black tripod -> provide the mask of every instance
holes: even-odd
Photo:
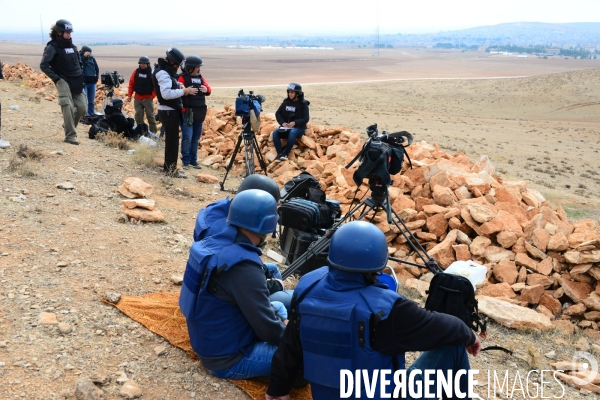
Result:
[[[256,155],[260,166],[264,174],[267,175],[267,165],[260,151],[255,134],[252,130],[250,121],[250,117],[242,117],[243,128],[241,133],[239,134],[237,143],[232,154],[230,161],[226,169],[226,173],[220,185],[222,191],[226,191],[224,184],[228,174],[234,163],[237,155],[240,150],[243,139],[244,147],[245,177],[246,177],[255,173],[254,153]]]
[[[410,231],[403,220],[390,206],[388,187],[375,181],[369,180],[369,186],[372,193],[372,196],[362,201],[346,213],[344,217],[327,230],[325,235],[311,244],[304,254],[299,257],[287,268],[282,273],[282,278],[286,279],[311,258],[327,250],[333,234],[346,220],[352,219],[355,213],[360,212],[360,215],[355,219],[360,220],[366,217],[371,211],[375,211],[370,220],[371,222],[377,213],[381,211],[385,211],[387,215],[387,222],[394,225],[400,232],[406,240],[412,251],[407,256],[407,258],[413,254],[417,254],[419,258],[423,261],[424,265],[411,262],[392,257],[387,258],[400,263],[429,269],[433,273],[443,272],[435,260],[427,254],[426,250],[421,245]]]

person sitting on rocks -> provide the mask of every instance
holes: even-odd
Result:
[[[305,133],[309,119],[309,108],[310,102],[304,99],[304,95],[301,85],[297,83],[290,83],[287,87],[287,96],[277,110],[275,115],[280,127],[272,133],[273,141],[277,152],[277,156],[274,162],[279,162],[283,160],[287,160],[292,149],[297,139],[301,138]],[[286,137],[287,141],[285,149],[282,148],[281,139]]]

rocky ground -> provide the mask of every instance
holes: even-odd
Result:
[[[0,94],[4,113],[2,136],[13,145],[0,153],[0,399],[98,398],[100,391],[105,399],[137,396],[139,387],[144,399],[214,398],[243,399],[248,397],[231,383],[213,377],[187,355],[98,299],[109,291],[133,296],[161,291],[179,291],[169,278],[183,273],[197,209],[224,196],[217,185],[188,180],[165,179],[158,168],[142,166],[134,156],[87,138],[87,127],[79,126],[80,147],[63,143],[59,109],[55,102],[42,101],[31,90],[0,80]],[[461,140],[470,157],[492,151],[499,156],[508,152],[520,154],[506,160],[506,165],[518,165],[506,173],[537,177],[521,155],[533,150],[531,163],[559,165],[567,158],[563,181],[555,198],[569,197],[562,185],[596,185],[591,171],[589,181],[578,178],[587,170],[597,171],[596,117],[561,115],[531,108],[517,118],[508,111],[490,115],[496,101],[518,109],[535,102],[535,90],[530,99],[519,104],[514,97],[490,98],[490,85],[464,84],[468,90],[456,96],[472,99],[472,106],[459,108],[452,100],[452,88],[434,84],[441,97],[429,103],[424,100],[433,90],[429,83],[411,83],[411,90],[396,98],[403,103],[393,107],[375,106],[377,85],[363,103],[352,100],[353,111],[362,110],[365,125],[375,122],[391,123],[396,114],[405,117],[407,127],[423,131],[421,138],[439,140],[448,151],[459,150],[455,137]],[[513,398],[542,398],[536,392],[539,375],[529,382],[529,394],[518,389],[527,387],[525,378],[530,370],[551,369],[549,362],[572,359],[576,350],[598,352],[600,341],[580,334],[516,332],[491,323],[490,336],[483,345],[502,345],[515,351],[513,357],[497,351],[483,353],[470,361],[480,371],[478,393],[488,399],[488,370],[502,376],[508,370]],[[128,176],[137,176],[155,187],[151,196],[167,220],[160,224],[127,223],[120,215],[122,197],[115,191]],[[355,111],[349,124],[337,108],[353,89],[346,85],[341,91],[319,88],[320,107],[327,116],[319,115],[320,122],[345,125],[357,130],[362,126]],[[571,193],[571,216],[595,214],[595,206],[586,210],[584,202],[594,206],[593,191],[582,188],[583,193]],[[561,397],[562,387],[550,377],[544,375],[544,396]],[[564,385],[564,399],[596,396]],[[554,147],[559,141],[568,140],[570,152],[533,149]],[[27,145],[31,159],[21,159],[16,153],[21,145]],[[588,86],[597,85],[597,72],[591,74]],[[530,144],[546,124],[552,127]],[[507,145],[501,135],[505,131],[512,136]],[[423,302],[416,292],[406,292],[411,298]],[[520,83],[504,83],[518,91]],[[577,76],[556,78],[565,81],[576,80]],[[227,96],[212,98],[214,106]],[[221,178],[224,170],[210,171]],[[9,105],[19,105],[18,110],[7,110]],[[390,90],[402,90],[402,86],[392,86]],[[518,141],[528,131],[527,140]],[[444,130],[447,122],[452,134]],[[535,81],[527,82],[536,90]],[[579,82],[573,90],[582,90]],[[235,187],[236,178],[228,178]]]

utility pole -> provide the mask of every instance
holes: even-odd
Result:
[[[42,20],[42,16],[40,13],[40,20],[41,36],[41,43],[43,46],[44,42],[44,34]]]

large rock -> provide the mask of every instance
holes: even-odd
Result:
[[[537,271],[537,263],[528,256],[527,254],[523,253],[516,253],[515,256],[515,262],[517,266],[523,266],[527,268],[532,270]]]
[[[484,236],[479,236],[474,239],[473,240],[469,246],[469,249],[472,255],[481,256],[484,254],[486,248],[491,245],[491,240],[488,238]]]
[[[131,199],[136,198],[144,198],[152,194],[153,190],[153,186],[136,177],[129,177],[124,180],[122,185],[118,189],[119,193],[126,197]]]
[[[493,269],[493,274],[496,280],[500,283],[507,282],[510,286],[516,282],[518,275],[518,270],[514,262],[506,259],[496,265]]]
[[[539,300],[539,304],[544,306],[549,310],[550,310],[555,317],[559,315],[562,310],[562,305],[559,300],[556,299],[552,296],[548,294],[544,293],[542,295]]]
[[[444,187],[440,185],[433,186],[432,196],[436,204],[443,206],[451,206],[454,202],[454,195],[451,189],[447,187]]]
[[[493,246],[488,246],[485,250],[483,256],[487,262],[492,263],[497,263],[505,259],[511,259],[514,257],[514,253],[501,247]]]
[[[142,396],[143,395],[143,391],[142,390],[137,383],[132,380],[128,380],[128,381],[124,383],[119,392],[119,394],[127,399],[134,399]]]
[[[539,284],[532,286],[526,286],[521,292],[520,300],[525,301],[530,304],[538,304],[541,297],[544,293],[544,287]]]
[[[595,250],[593,251],[586,252],[572,251],[568,251],[564,253],[564,257],[566,262],[573,264],[595,263],[600,262],[600,251]]]
[[[429,289],[430,284],[427,282],[417,279],[411,278],[413,279],[407,279],[404,283],[404,287],[408,289],[413,289],[417,291],[418,291],[421,296],[421,297],[426,298],[427,296],[427,292]]]
[[[448,227],[448,223],[446,219],[443,214],[439,213],[435,214],[428,218],[426,222],[428,231],[438,237],[442,236],[442,234],[446,233]]]
[[[435,246],[429,251],[429,255],[435,259],[442,268],[446,268],[455,261],[455,256],[453,247],[452,247],[455,243],[458,234],[458,230],[451,230],[447,235],[445,239],[440,243]]]
[[[89,377],[82,377],[76,381],[75,396],[78,400],[97,400],[101,398],[103,394],[103,391],[95,385]]]
[[[508,283],[501,283],[497,284],[488,285],[477,290],[478,295],[503,298],[502,297],[511,299],[517,297],[517,296],[514,292],[511,287]]]
[[[477,203],[471,203],[466,205],[467,208],[472,218],[476,221],[482,224],[491,220],[497,215],[497,211],[494,207],[489,204]]]
[[[584,305],[586,306],[588,310],[596,311],[600,311],[600,297],[593,295],[583,300]]]
[[[219,178],[211,174],[205,173],[199,173],[197,176],[197,181],[205,183],[215,183],[219,182]]]
[[[155,208],[155,201],[150,199],[128,199],[126,200],[122,200],[122,204],[127,208],[132,209],[138,207],[150,210],[154,210]]]
[[[164,221],[164,216],[160,210],[150,210],[139,208],[130,209],[126,207],[122,207],[121,212],[122,212],[129,217],[140,221],[153,222],[160,222]]]
[[[590,284],[581,282],[573,282],[566,278],[568,277],[564,275],[559,278],[559,283],[563,289],[565,294],[570,298],[576,303],[580,302],[587,298],[588,296],[593,290],[592,286]]]
[[[516,244],[520,236],[520,235],[515,232],[511,231],[501,231],[503,232],[499,232],[496,236],[496,240],[502,247],[507,249],[511,247],[515,244]]]
[[[518,330],[547,330],[552,329],[553,325],[548,317],[528,308],[519,306],[496,298],[480,295],[477,296],[479,308],[479,312],[489,317],[501,325]]]

